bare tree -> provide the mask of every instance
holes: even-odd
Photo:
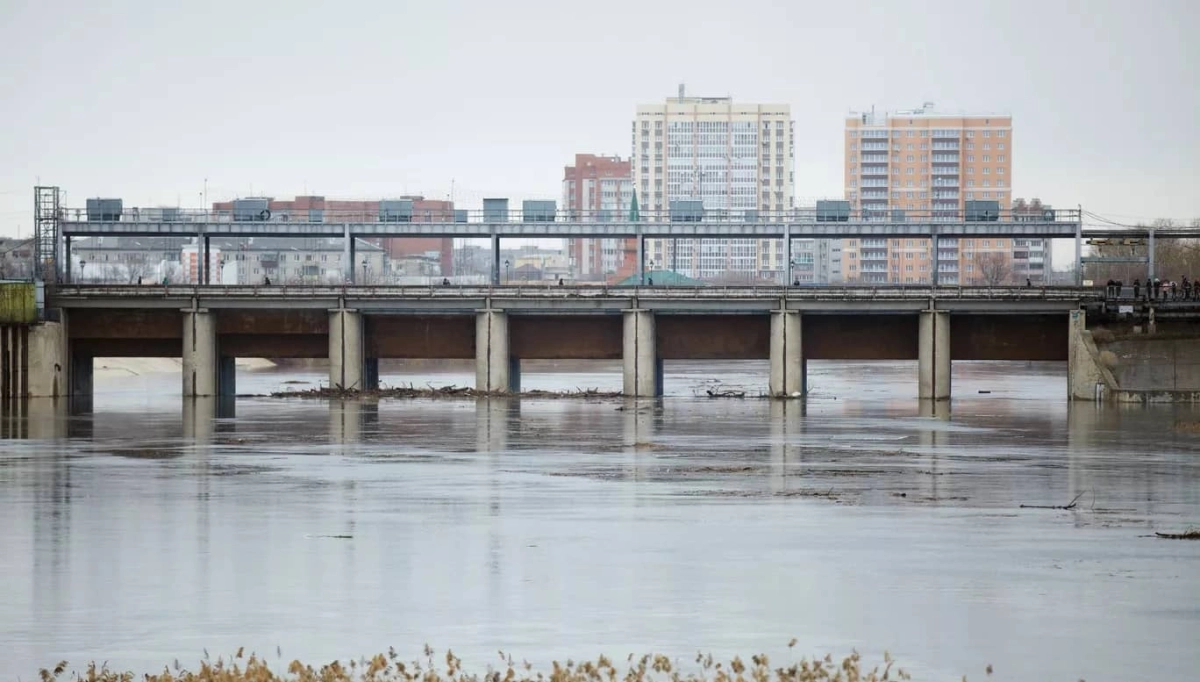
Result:
[[[125,264],[126,266],[127,283],[131,284],[136,283],[152,273],[153,269],[148,260],[145,254],[130,254]]]
[[[975,255],[974,261],[976,273],[973,279],[976,283],[988,286],[994,286],[1011,283],[1013,274],[1012,264],[1008,255],[1000,252],[986,252]]]

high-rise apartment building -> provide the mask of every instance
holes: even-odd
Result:
[[[788,104],[735,104],[730,97],[687,97],[681,85],[679,96],[658,104],[638,105],[632,128],[633,179],[641,211],[666,218],[674,202],[700,201],[709,219],[751,219],[771,213],[783,214],[793,207],[793,125]],[[649,268],[674,270],[688,276],[703,279],[740,279],[777,278],[785,266],[783,250],[776,245],[763,249],[759,239],[647,239],[646,260]]]
[[[1013,130],[1011,115],[951,115],[936,113],[928,102],[920,109],[877,114],[873,111],[851,113],[845,123],[845,195],[852,208],[868,220],[961,221],[968,201],[996,201],[1003,210],[1011,203]],[[846,282],[886,283],[930,283],[935,262],[928,239],[848,239],[843,242],[842,266]],[[1012,239],[939,239],[937,259],[938,281],[945,284],[997,284],[1011,279],[1013,247]]]
[[[628,220],[633,196],[633,184],[630,161],[614,156],[600,156],[589,154],[576,154],[574,165],[565,167],[562,188],[562,207],[571,220],[587,222],[600,221]],[[636,271],[636,240],[583,238],[566,240],[574,278],[581,281],[620,280]]]

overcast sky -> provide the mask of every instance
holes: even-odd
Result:
[[[1005,112],[1014,115],[1013,194],[1086,209],[1121,220],[1200,217],[1200,0],[1105,0],[838,2],[659,2],[613,0],[597,3],[532,0],[491,1],[231,2],[0,0],[0,235],[31,232],[32,186],[38,181],[63,187],[72,206],[91,196],[123,197],[127,206],[200,205],[206,177],[209,201],[253,194],[372,198],[416,193],[445,198],[454,186],[459,206],[477,209],[483,196],[559,199],[562,168],[578,152],[630,155],[630,125],[637,104],[662,101],[684,82],[692,95],[731,95],[736,101],[789,103],[796,121],[796,193],[799,201],[842,196],[842,129],[848,110],[910,108],[932,100],[938,109]]]

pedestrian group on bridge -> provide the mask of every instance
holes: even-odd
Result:
[[[1200,283],[1195,283],[1186,276],[1182,276],[1179,281],[1163,281],[1159,278],[1147,279],[1144,286],[1139,277],[1132,282],[1132,298],[1136,300],[1189,300],[1200,299]],[[1125,285],[1122,281],[1110,279],[1106,284],[1105,297],[1116,299],[1123,298]]]

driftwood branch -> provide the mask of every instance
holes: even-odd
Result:
[[[1076,508],[1078,500],[1088,491],[1085,490],[1074,497],[1069,504],[1060,506],[1056,505],[1028,505],[1022,504],[1019,508],[1040,509],[1065,510],[1071,510]]]

